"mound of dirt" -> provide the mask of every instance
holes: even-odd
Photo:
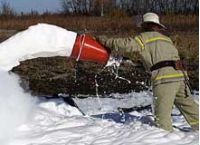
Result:
[[[118,77],[112,73],[111,68],[103,70],[104,66],[102,65],[86,62],[76,62],[73,60],[62,57],[54,57],[52,58],[39,58],[22,62],[18,67],[14,67],[12,71],[20,75],[22,79],[21,85],[27,90],[31,90],[33,94],[42,95],[51,95],[59,93],[76,94],[96,94],[96,90],[95,75],[96,77],[96,81],[98,84],[98,92],[100,95],[114,93],[112,92],[126,93],[132,91],[138,91],[146,89],[149,84],[149,77],[148,73],[144,71],[143,67],[140,66],[134,67],[127,63],[123,63],[120,67],[118,71]],[[118,78],[123,77],[131,82]]]

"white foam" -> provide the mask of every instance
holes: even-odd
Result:
[[[76,108],[70,106],[61,101],[49,100],[50,101],[40,103],[31,118],[31,121],[23,125],[18,128],[18,132],[13,141],[10,145],[28,145],[32,144],[37,145],[65,145],[63,144],[72,145],[85,145],[89,144],[96,145],[170,145],[198,145],[198,132],[194,132],[186,133],[178,131],[175,131],[171,133],[155,127],[144,124],[138,121],[134,121],[129,124],[121,124],[110,121],[95,118],[87,117],[82,116],[81,113],[78,113]],[[86,105],[88,106],[88,111],[86,108],[85,113],[90,112],[90,110],[94,108],[99,108],[96,104],[96,99],[89,98],[91,99],[80,99],[75,101],[79,101],[79,107],[81,108]],[[115,111],[115,104],[114,103],[116,100],[112,98],[102,98],[103,106],[109,112]],[[145,101],[148,96],[144,93],[132,93],[127,96],[134,95],[140,97],[140,100],[144,99]],[[117,94],[120,98],[127,97],[126,95]],[[119,102],[123,102],[123,99],[118,100]],[[111,106],[106,105],[106,101],[109,105]],[[183,121],[183,118],[180,120]],[[141,116],[144,114],[140,114]]]
[[[54,25],[44,24],[40,24],[30,27],[26,30],[19,33],[18,33],[7,40],[0,44],[0,68],[6,70],[10,70],[15,66],[19,65],[20,61],[22,61],[39,57],[43,57],[62,56],[70,56],[72,51],[73,46],[77,35],[77,33],[69,31],[60,27]]]
[[[19,86],[20,82],[19,78],[15,75],[7,72],[15,66],[19,65],[20,61],[22,61],[39,57],[65,56],[70,56],[72,51],[73,46],[76,38],[77,33],[69,31],[60,27],[54,25],[44,24],[37,24],[39,25],[32,26],[27,29],[13,36],[0,44],[0,145],[8,144],[8,143],[14,135],[16,127],[17,127],[26,121],[27,117],[31,114],[32,109],[35,104],[35,101],[29,93],[25,93],[23,89]],[[62,111],[63,109],[61,106],[60,108]]]
[[[36,100],[32,98],[30,94],[24,92],[24,91],[19,85],[19,79],[16,75],[12,74],[8,74],[8,72],[0,71],[0,144],[3,145],[8,143],[12,138],[14,136],[16,127],[17,127],[25,122],[28,116],[31,112],[34,107],[35,101]]]

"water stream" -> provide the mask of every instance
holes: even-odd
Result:
[[[98,76],[100,76],[103,71],[107,69],[109,69],[112,75],[113,74],[115,77],[115,79],[120,79],[126,81],[130,84],[131,84],[131,81],[123,77],[119,76],[119,72],[118,71],[123,60],[121,59],[123,58],[118,58],[110,57],[106,65],[105,66],[100,72],[96,73],[95,78],[95,85],[96,95],[98,102],[99,106],[99,110],[103,109],[102,108],[102,102],[100,100],[99,89]]]

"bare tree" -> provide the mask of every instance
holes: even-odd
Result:
[[[1,8],[0,12],[1,16],[6,17],[11,17],[16,15],[15,11],[14,10],[10,5],[11,4],[6,1],[2,1],[1,4]]]
[[[96,0],[92,1],[94,0],[61,0],[61,4],[63,12],[66,13],[84,14],[88,14],[92,11],[94,6],[94,1]]]
[[[199,11],[199,0],[195,0],[194,5],[194,13],[198,13]]]
[[[107,12],[107,14],[115,10],[122,10],[126,12],[127,14],[131,15],[140,14],[144,13],[148,11],[151,11],[159,13],[198,13],[199,5],[199,1],[197,0],[61,0],[62,4],[63,11],[66,12],[70,12],[78,14],[100,15],[101,13],[101,7],[103,3],[103,8],[105,15]]]

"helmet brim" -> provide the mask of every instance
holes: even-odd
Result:
[[[143,27],[141,26],[147,23],[152,23],[157,25],[165,29],[166,29],[168,28],[164,25],[159,23],[156,23],[151,21],[148,21],[141,23],[140,27]]]

